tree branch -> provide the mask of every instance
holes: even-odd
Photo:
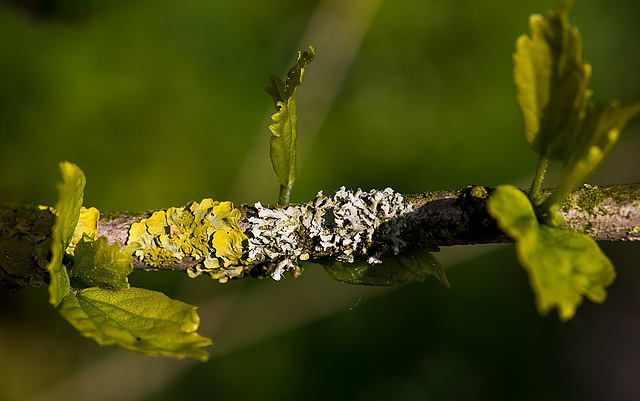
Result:
[[[425,192],[421,194],[403,195],[404,202],[411,210],[403,215],[405,227],[399,231],[399,238],[406,243],[405,249],[420,249],[447,246],[511,242],[510,238],[501,232],[486,211],[486,201],[494,189],[475,186],[452,191]],[[585,233],[600,241],[623,241],[640,239],[640,184],[617,185],[593,187],[587,186],[576,189],[561,207],[560,214],[565,218],[566,228]],[[97,235],[106,235],[111,242],[116,241],[125,245],[130,225],[150,216],[152,212],[139,214],[113,213],[102,214]],[[244,204],[239,207],[242,214],[239,224],[244,233],[250,235],[253,225],[251,218],[256,216],[256,208]],[[170,265],[164,269],[184,271],[198,261],[193,260],[183,260],[182,263]],[[310,259],[335,256],[330,253],[305,248],[301,253],[307,252]],[[303,208],[314,202],[308,203],[269,207],[274,210],[280,210],[288,208]],[[139,269],[151,269],[140,261],[135,261],[134,266]],[[393,240],[382,236],[374,236],[378,242],[388,242]],[[310,238],[297,238],[300,244],[311,243]],[[541,197],[547,197],[552,189],[544,189]],[[267,259],[263,262],[276,263],[279,259]]]
[[[319,194],[315,200],[305,203],[281,206],[241,205],[240,229],[249,237],[249,264],[244,267],[245,273],[260,276],[272,273],[276,265],[284,261],[309,260],[331,257],[349,261],[356,257],[377,257],[419,249],[430,249],[445,246],[511,242],[510,238],[501,232],[486,211],[486,202],[494,189],[480,186],[472,186],[456,190],[432,192],[400,196],[390,190],[353,193],[342,189],[332,198]],[[585,186],[576,189],[560,208],[560,214],[564,217],[566,228],[585,233],[599,241],[623,241],[640,240],[640,184]],[[131,225],[151,216],[152,211],[134,213],[126,212],[103,213],[100,217],[97,236],[107,236],[110,243],[126,245]],[[366,203],[377,202],[372,209],[385,209],[379,198],[374,198],[373,193],[391,195],[402,204],[393,206],[396,214],[387,220],[369,216],[378,222],[369,226],[361,221],[354,222],[349,208],[364,199]],[[189,257],[183,257],[180,262],[161,267],[162,270],[185,271],[201,262]],[[0,261],[2,265],[2,282],[11,279],[5,267],[12,257],[6,242],[0,244]],[[136,269],[159,270],[134,257],[133,264]],[[552,189],[542,189],[541,198],[548,196]],[[364,233],[369,233],[369,240],[360,239]],[[347,245],[355,241],[357,246],[350,249]],[[48,219],[46,224],[53,224],[54,219]],[[350,194],[350,200],[343,194]]]

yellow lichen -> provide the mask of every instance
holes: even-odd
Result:
[[[97,234],[98,226],[98,220],[100,216],[100,213],[98,209],[94,207],[89,208],[81,207],[79,219],[72,238],[66,250],[66,252],[73,255],[76,246],[83,236],[85,234],[94,240]]]
[[[238,221],[241,215],[231,202],[220,202],[207,198],[198,203],[192,201],[183,208],[170,208],[165,211],[154,212],[150,217],[132,225],[129,231],[128,244],[136,244],[138,248],[134,255],[152,267],[162,267],[175,262],[180,262],[186,255],[201,262],[187,272],[192,278],[204,273],[223,282],[242,274],[245,262],[246,236],[239,228]]]
[[[224,266],[240,264],[243,251],[243,241],[248,238],[238,229],[233,229],[229,231],[221,230],[216,231],[213,236],[213,247],[216,249],[215,256],[224,260],[225,261]]]

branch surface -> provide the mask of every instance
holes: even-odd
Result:
[[[361,256],[377,259],[400,252],[448,246],[512,242],[510,238],[500,231],[486,210],[486,202],[494,189],[480,186],[470,186],[458,190],[399,195],[390,190],[365,192],[365,202],[378,202],[371,194],[391,194],[396,203],[393,214],[389,211],[370,217],[379,223],[367,227],[350,219],[350,203],[335,203],[341,193],[350,193],[353,201],[353,191],[339,190],[333,198],[320,195],[310,202],[283,206],[239,205],[241,216],[238,222],[240,228],[249,238],[249,262],[242,273],[256,276],[273,275],[274,269],[291,269],[291,261],[332,258],[347,262]],[[627,241],[640,240],[640,183],[604,186],[583,186],[574,190],[559,210],[565,221],[565,227],[588,235],[598,241]],[[14,289],[8,282],[21,275],[21,269],[30,270],[21,277],[34,277],[34,269],[45,277],[46,255],[42,255],[42,246],[33,248],[33,255],[28,255],[28,247],[16,248],[15,238],[10,240],[0,234],[0,287]],[[114,212],[100,214],[97,236],[106,236],[109,242],[126,246],[131,225],[151,216],[154,211],[138,212]],[[133,264],[135,269],[187,271],[202,262],[185,255],[179,262],[160,267],[151,266],[134,257]],[[50,211],[41,210],[37,220],[38,232],[33,238],[41,244],[50,241],[49,232],[55,220]],[[355,241],[361,244],[351,250],[345,245]],[[0,228],[5,229],[11,224],[0,221]],[[551,189],[541,191],[544,198],[551,193]],[[12,230],[24,222],[20,216]],[[21,287],[36,284],[23,280]],[[4,205],[5,210],[21,207]],[[273,217],[268,225],[264,216]],[[368,239],[360,239],[367,232]],[[385,213],[392,217],[384,219]],[[287,216],[284,220],[276,216]]]
[[[494,219],[489,216],[486,210],[486,201],[494,189],[480,186],[473,186],[451,191],[440,191],[417,194],[403,195],[404,201],[411,211],[405,214],[405,227],[399,231],[400,239],[406,243],[405,249],[420,249],[459,245],[468,245],[512,242],[512,240],[498,229]],[[559,212],[565,219],[565,227],[588,235],[598,241],[627,241],[640,240],[640,184],[625,184],[605,186],[584,186],[576,189],[563,204]],[[126,242],[130,225],[150,216],[151,211],[144,213],[103,213],[100,218],[98,234],[107,236],[110,242],[117,241],[124,246]],[[249,220],[256,215],[256,207],[244,204],[239,206],[242,216],[239,222],[241,229],[249,236],[254,225]],[[183,271],[199,262],[187,257],[180,262],[167,266],[166,269]],[[336,256],[328,253],[306,249],[310,259]],[[137,259],[134,262],[134,268],[154,270]],[[382,236],[373,236],[377,242],[388,242],[392,239]],[[312,202],[290,205],[285,207],[304,207]],[[299,238],[299,244],[309,243],[311,238]],[[277,263],[277,259],[266,259],[265,263]],[[543,196],[550,194],[552,189],[543,190]],[[276,211],[284,206],[267,206]]]

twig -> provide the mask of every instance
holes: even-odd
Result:
[[[511,242],[510,238],[501,232],[486,211],[486,202],[494,189],[480,186],[472,186],[456,190],[432,192],[400,196],[389,189],[383,191],[353,192],[342,189],[332,198],[320,194],[312,201],[300,204],[266,206],[242,204],[238,208],[241,213],[239,227],[249,238],[249,263],[243,267],[244,273],[260,276],[294,266],[290,262],[330,257],[348,261],[358,256],[378,259],[382,256],[419,249],[430,249],[446,246]],[[585,233],[599,241],[625,241],[640,240],[640,183],[605,186],[584,186],[576,189],[558,210],[565,220],[565,228]],[[43,255],[12,255],[13,245],[0,235],[0,288],[13,289],[30,285],[26,277],[33,277],[33,269],[39,270],[35,276],[45,277]],[[107,236],[110,243],[126,245],[131,225],[151,216],[154,211],[103,213],[100,217],[97,236]],[[178,263],[162,266],[162,270],[185,271],[201,262],[185,255]],[[40,241],[51,241],[48,237],[55,219],[50,216],[41,217],[39,221]],[[374,211],[365,210],[356,222],[350,213],[359,202]],[[25,269],[31,269],[32,273],[22,275],[22,280],[18,286],[11,279],[20,276],[16,266],[24,261]],[[134,257],[134,269],[159,270]],[[268,220],[262,216],[287,216],[285,220]],[[539,193],[542,200],[551,193],[551,189],[544,189]],[[384,204],[381,193],[394,201]],[[4,228],[12,228],[4,221]],[[4,205],[9,208],[18,206]]]
[[[486,201],[494,189],[475,186],[452,191],[441,191],[418,194],[404,195],[404,201],[411,211],[403,214],[404,226],[399,233],[400,239],[406,243],[405,249],[418,249],[460,245],[483,244],[511,242],[511,239],[501,232],[486,211]],[[599,241],[623,241],[640,240],[640,183],[608,186],[584,186],[576,189],[562,206],[560,212],[566,223],[566,228],[585,233]],[[110,242],[116,241],[125,245],[130,225],[151,215],[151,211],[147,213],[137,214],[118,213],[119,217],[113,220],[114,214],[106,213],[102,215],[99,224],[98,235],[106,235]],[[248,220],[256,214],[255,207],[244,204],[239,206],[242,216],[239,222],[241,229],[249,235],[253,224]],[[199,262],[190,258],[183,258],[182,262],[164,267],[163,269],[183,271]],[[309,259],[336,256],[329,253],[316,251],[308,249]],[[155,270],[138,260],[134,260],[134,267],[138,269]],[[374,235],[376,241],[388,242],[392,239]],[[542,199],[550,194],[551,189],[543,189],[541,193]],[[310,203],[288,205],[287,207],[303,208]],[[308,243],[311,238],[298,238],[301,244]],[[266,259],[265,263],[277,263],[277,259]],[[283,206],[272,206],[274,210]]]

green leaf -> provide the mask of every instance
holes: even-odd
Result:
[[[612,263],[601,250],[593,239],[586,235],[569,230],[545,226],[540,226],[537,235],[526,241],[522,241],[518,249],[519,258],[528,271],[533,289],[537,296],[537,307],[541,314],[547,314],[553,307],[557,307],[561,320],[565,321],[572,318],[584,295],[594,302],[601,303],[606,300],[606,287],[613,283],[616,274]]]
[[[50,277],[49,286],[49,301],[53,306],[57,307],[66,295],[70,293],[70,283],[66,268],[62,265],[63,253],[62,241],[60,241],[60,234],[56,233],[56,229],[54,224],[54,229],[52,234],[51,257],[49,263],[46,267]]]
[[[85,234],[83,238],[78,242],[75,251],[74,264],[69,270],[69,275],[75,287],[81,287],[100,286],[113,289],[124,289],[129,288],[127,276],[133,271],[131,251],[126,247],[121,249],[118,243],[116,242],[109,246],[107,237],[101,236],[97,240],[93,240]]]
[[[528,141],[537,153],[552,160],[563,160],[571,152],[585,113],[585,108],[591,92],[587,87],[591,73],[590,65],[582,61],[582,46],[579,32],[568,24],[567,15],[570,7],[570,3],[563,3],[555,12],[548,12],[545,19],[540,15],[531,15],[529,23],[532,37],[523,35],[518,38],[516,44],[516,52],[513,57],[514,67],[514,79],[517,91],[517,102],[523,116],[525,133]]]
[[[71,241],[78,221],[82,204],[85,184],[85,175],[74,163],[62,162],[59,166],[64,182],[57,184],[58,194],[58,202],[56,206],[56,221],[52,234],[52,257],[46,268],[50,276],[49,292],[50,296],[50,303],[57,307],[70,290],[69,278],[66,269],[62,263],[64,251]]]
[[[586,116],[580,134],[580,139],[575,145],[567,160],[563,162],[559,183],[553,194],[545,203],[549,207],[557,206],[567,197],[574,187],[578,185],[596,169],[616,144],[620,134],[628,120],[640,112],[640,102],[622,106],[615,99],[603,104],[590,105],[587,109]]]
[[[273,101],[277,112],[272,117],[274,123],[268,127],[272,133],[270,140],[270,156],[274,171],[280,182],[280,204],[288,203],[289,194],[296,177],[296,152],[297,130],[297,108],[295,96],[298,88],[302,83],[306,67],[315,57],[315,48],[310,46],[311,52],[299,52],[297,61],[289,71],[284,81],[277,77],[271,77],[271,86],[265,89]]]
[[[514,80],[516,85],[518,105],[522,112],[526,137],[534,150],[541,155],[538,171],[531,188],[530,197],[536,205],[536,213],[546,222],[562,222],[555,209],[568,196],[572,189],[594,171],[616,143],[620,132],[629,119],[640,111],[639,103],[622,107],[616,100],[598,106],[589,102],[592,92],[587,88],[591,74],[591,66],[582,61],[582,45],[579,31],[569,25],[567,17],[571,3],[566,2],[558,7],[556,12],[548,12],[545,19],[539,15],[531,15],[530,20],[531,36],[521,35],[516,42],[516,52],[513,57],[514,65]],[[563,162],[561,177],[557,187],[549,198],[541,203],[539,192],[544,178],[544,174],[549,160],[559,160]]]
[[[449,287],[449,283],[443,268],[432,253],[425,251],[416,251],[408,254],[383,258],[382,263],[370,264],[365,260],[357,259],[352,263],[343,262],[330,258],[319,261],[324,267],[329,277],[335,280],[351,284],[382,286],[400,286],[416,281],[422,282],[429,275],[435,276],[444,286]]]
[[[196,307],[170,298],[159,292],[138,288],[130,288],[122,290],[110,290],[93,287],[82,290],[76,295],[70,294],[63,301],[59,310],[63,317],[68,321],[84,336],[92,339],[102,346],[116,344],[126,349],[146,355],[164,355],[176,357],[193,357],[203,361],[208,360],[208,352],[200,347],[211,345],[211,340],[195,333],[199,325],[199,318],[196,312]]]
[[[614,281],[616,274],[612,263],[604,254],[593,239],[586,235],[569,230],[539,225],[530,202],[523,192],[513,186],[502,186],[497,188],[486,205],[490,215],[496,219],[499,227],[507,234],[516,241],[516,252],[521,265],[528,272],[530,283],[536,297],[536,305],[539,313],[545,314],[557,306],[560,319],[566,321],[572,317],[585,296],[594,302],[601,303],[607,298],[605,288]]]
[[[67,247],[73,238],[74,232],[80,216],[86,182],[85,176],[81,169],[75,164],[68,162],[61,162],[59,166],[63,178],[63,182],[57,185],[59,198],[58,203],[56,206],[57,222],[60,222],[61,236],[63,243],[63,250]]]

